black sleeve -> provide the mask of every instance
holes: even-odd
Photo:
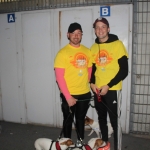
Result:
[[[96,67],[95,63],[93,63],[92,68],[92,70],[90,82],[91,83],[95,84],[95,75]]]
[[[120,68],[118,72],[114,78],[107,84],[110,88],[115,85],[119,83],[120,81],[125,79],[127,77],[128,73],[128,58],[125,56],[121,57],[118,61],[118,63]]]

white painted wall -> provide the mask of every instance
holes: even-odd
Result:
[[[78,22],[82,25],[83,31],[83,35],[82,44],[89,47],[94,43],[95,37],[92,25],[95,19],[99,17],[100,6],[94,6],[90,7],[66,8],[61,9],[20,12],[15,13],[16,19],[16,23],[7,23],[7,14],[1,14],[0,17],[1,22],[0,23],[0,76],[2,97],[0,100],[0,105],[2,102],[2,109],[0,109],[0,119],[3,119],[7,121],[23,123],[31,123],[49,125],[58,127],[62,127],[62,118],[61,105],[58,88],[55,81],[53,66],[54,58],[59,49],[68,43],[67,34],[67,30],[70,23],[74,22]],[[123,99],[121,123],[122,121],[123,132],[128,133],[129,129],[130,88],[131,82],[131,59],[132,27],[132,5],[117,5],[115,6],[111,6],[111,16],[106,18],[109,20],[111,32],[118,35],[125,45],[129,53],[129,73],[128,78],[124,81],[123,90]],[[90,108],[87,115],[97,120],[97,115],[94,109]]]
[[[17,69],[18,71],[17,64],[17,60],[16,41],[16,36],[15,23],[11,24],[8,24],[6,14],[2,14],[4,15],[0,15],[0,59],[0,70],[1,76],[0,74],[1,86],[1,91],[2,99],[1,104],[2,102],[2,108],[3,112],[1,112],[3,115],[3,119],[7,121],[18,122],[20,122],[20,101],[18,95],[18,78]]]

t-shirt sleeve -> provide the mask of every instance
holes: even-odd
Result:
[[[65,56],[61,51],[59,52],[58,52],[55,58],[54,63],[54,68],[65,68],[65,59],[66,61]]]

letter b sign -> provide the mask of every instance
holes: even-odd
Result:
[[[100,16],[105,17],[106,16],[110,16],[110,6],[102,6],[104,7],[100,7]]]

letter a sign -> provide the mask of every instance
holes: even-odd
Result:
[[[101,17],[110,16],[110,6],[102,6],[104,7],[100,7],[100,15]]]
[[[15,14],[7,14],[8,23],[16,22],[15,21]]]

